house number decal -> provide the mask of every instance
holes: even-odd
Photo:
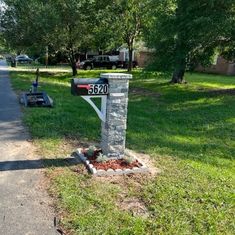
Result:
[[[109,94],[108,93],[108,85],[106,84],[90,84],[90,87],[88,91],[88,94],[93,95]]]
[[[87,84],[85,85],[77,85],[77,88],[80,89],[87,90],[87,95],[107,95],[108,93],[108,84]]]

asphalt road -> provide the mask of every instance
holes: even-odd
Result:
[[[29,135],[26,129],[22,124],[21,119],[22,115],[19,106],[17,97],[12,90],[5,61],[1,60],[0,63],[0,235],[53,235],[58,234],[54,226],[54,215],[50,199],[46,192],[45,187],[43,171],[41,161],[33,153],[33,145],[28,141]]]

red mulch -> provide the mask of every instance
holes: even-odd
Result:
[[[112,159],[102,163],[100,162],[101,163],[96,162],[96,157],[97,159],[98,154],[102,152],[101,150],[96,150],[93,156],[89,157],[86,153],[86,150],[84,150],[83,153],[94,167],[98,170],[103,170],[114,169],[112,170],[121,169],[131,169],[135,167],[141,167],[142,165],[136,160],[133,162],[129,164],[123,159]]]

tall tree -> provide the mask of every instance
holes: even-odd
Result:
[[[27,48],[36,47],[43,48],[51,42],[51,33],[54,27],[53,23],[55,22],[53,9],[50,9],[50,7],[47,3],[47,1],[31,0],[24,2],[17,0],[5,0],[6,6],[5,10],[1,18],[1,29],[4,37],[7,43],[11,48],[19,50],[19,51],[24,50]]]
[[[119,6],[118,12],[115,8],[116,14],[118,14],[118,18],[117,23],[119,27],[119,33],[124,43],[127,45],[129,53],[128,67],[128,71],[132,71],[133,59],[133,53],[135,41],[140,37],[143,29],[147,24],[149,19],[148,14],[151,9],[150,1],[148,0],[143,1],[141,0],[119,0],[117,2]]]
[[[80,49],[84,47],[86,40],[90,41],[89,38],[94,27],[90,19],[92,19],[94,14],[94,9],[93,0],[79,0],[81,1],[73,0],[56,0],[52,2],[52,6],[56,11],[58,18],[57,25],[55,31],[57,35],[56,39],[58,47],[68,55],[69,61],[73,71],[73,75],[77,75],[76,63],[76,59],[77,59],[75,55]]]
[[[135,42],[141,39],[142,37],[143,28],[147,26],[148,24],[151,8],[151,0],[119,0],[109,1],[96,1],[97,11],[96,17],[97,21],[95,34],[94,41],[95,45],[101,49],[109,49],[119,47],[124,44],[128,49],[129,53],[128,66],[128,71],[132,71],[133,59],[133,54]]]
[[[92,48],[101,52],[109,51],[121,46],[120,45],[124,42],[123,41],[119,32],[119,28],[120,22],[118,16],[117,17],[118,7],[116,1],[105,0],[101,1],[97,0],[95,2],[95,6],[94,10],[95,12],[94,16],[92,20],[94,25],[92,35],[92,43],[90,44]]]
[[[198,64],[207,65],[209,64],[214,54],[225,40],[228,35],[227,28],[232,16],[234,16],[234,0],[190,0],[152,0],[155,4],[155,11],[154,22],[147,32],[146,40],[148,41],[149,46],[156,48],[156,57],[155,64],[158,69],[173,71],[171,83],[180,83],[184,82],[184,74],[186,69],[194,69]]]
[[[48,46],[56,50],[60,50],[67,54],[73,72],[73,76],[77,74],[75,53],[76,54],[85,38],[90,34],[92,26],[90,19],[94,11],[92,12],[93,0],[47,0],[29,0],[26,2],[19,0],[5,0],[6,5],[6,9],[1,20],[1,25],[4,37],[11,47],[20,50],[22,49],[35,47],[44,48],[43,51]]]

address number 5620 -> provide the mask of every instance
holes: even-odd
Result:
[[[88,91],[88,94],[93,95],[108,94],[108,84],[90,84],[90,87]]]

